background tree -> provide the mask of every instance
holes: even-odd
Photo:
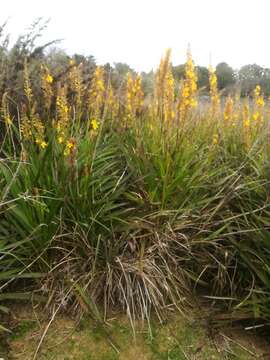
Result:
[[[202,66],[198,66],[196,67],[198,79],[198,87],[199,89],[202,88],[206,90],[207,91],[209,91],[209,76],[208,69],[206,67]]]
[[[244,66],[240,69],[238,74],[239,78],[239,84],[241,88],[241,91],[242,95],[250,95],[257,84],[259,84],[261,87],[265,95],[269,96],[270,94],[270,69],[266,68],[264,68],[256,64],[249,64]]]
[[[218,89],[221,90],[223,89],[232,87],[235,83],[236,82],[236,78],[235,73],[232,67],[231,67],[225,62],[220,62],[216,67],[216,74],[218,82]]]

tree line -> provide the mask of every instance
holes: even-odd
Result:
[[[69,70],[71,66],[71,59],[75,65],[81,65],[85,83],[88,83],[96,66],[96,60],[93,55],[86,56],[78,54],[70,56],[63,50],[59,46],[59,40],[55,40],[41,45],[36,45],[37,41],[41,36],[48,24],[42,19],[37,19],[24,34],[19,36],[13,44],[10,44],[10,38],[6,31],[6,24],[0,25],[0,98],[6,93],[13,99],[14,104],[20,104],[20,99],[23,95],[23,80],[25,63],[27,63],[33,88],[39,89],[40,74],[40,68],[42,64],[46,64],[56,80],[64,76]],[[216,72],[218,83],[218,89],[225,95],[239,91],[242,96],[251,95],[255,86],[259,84],[265,96],[270,96],[270,69],[256,64],[250,64],[242,66],[239,70],[235,70],[225,62],[221,62],[216,67]],[[112,85],[115,89],[124,89],[127,72],[135,72],[128,64],[119,62],[112,64],[108,63],[104,65],[105,72],[105,76],[110,77]],[[201,94],[207,95],[209,91],[209,76],[207,67],[203,66],[197,66],[198,85]],[[145,95],[152,93],[155,75],[153,70],[149,72],[142,72],[142,84]],[[179,83],[184,76],[184,63],[173,67],[173,75]]]

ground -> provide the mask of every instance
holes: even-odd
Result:
[[[79,323],[66,314],[57,315],[51,323],[38,351],[38,345],[50,320],[51,319],[39,310],[33,310],[30,306],[20,307],[12,310],[12,334],[0,337],[0,358],[6,360],[11,359],[29,360],[33,359],[42,360],[134,360],[217,360],[222,359],[235,360],[270,359],[270,348],[265,341],[243,331],[235,329],[227,329],[223,331],[216,329],[211,334],[203,324],[195,319],[186,319],[179,315],[174,315],[164,324],[154,321],[150,325],[136,323],[134,333],[126,317],[118,315],[109,318],[106,327],[102,327],[86,316]]]

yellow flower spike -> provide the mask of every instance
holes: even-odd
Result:
[[[155,76],[155,106],[152,110],[154,115],[155,113],[161,115],[165,122],[170,123],[175,117],[175,83],[172,71],[171,56],[171,49],[167,49],[165,55],[161,59],[160,64]]]
[[[254,90],[254,97],[255,105],[259,108],[263,108],[265,105],[264,96],[261,90],[261,88],[258,84]]]
[[[254,90],[254,108],[252,118],[257,124],[257,125],[261,123],[263,120],[263,115],[265,104],[264,95],[261,89],[260,85],[257,85]]]
[[[244,99],[242,107],[242,120],[245,128],[245,123],[246,123],[250,121],[250,114],[249,101],[248,99]]]
[[[87,101],[88,107],[88,111],[90,116],[94,116],[98,118],[101,116],[102,109],[105,101],[105,93],[106,89],[104,81],[105,73],[104,68],[100,66],[97,66],[93,75],[90,88],[88,92],[88,97]]]
[[[2,106],[0,110],[6,126],[9,127],[12,123],[12,119],[10,115],[9,109],[9,105],[7,97],[9,95],[6,93],[5,92],[2,98]]]
[[[53,78],[49,71],[48,67],[45,65],[41,65],[41,70],[42,74],[41,79],[41,85],[43,96],[44,104],[47,110],[49,110],[50,109],[53,95],[52,82],[53,84]]]
[[[191,108],[196,108],[198,104],[196,99],[197,87],[197,76],[195,66],[191,54],[190,49],[188,49],[187,56],[187,60],[185,66],[185,77],[181,84],[180,91],[180,96],[178,104],[178,109],[180,118],[185,119],[188,113]]]
[[[82,102],[83,93],[85,89],[83,82],[82,68],[82,64],[78,65],[80,66],[74,66],[69,70],[68,77],[68,85],[71,91],[72,95],[70,99],[70,105],[71,105],[75,106],[76,110],[76,112],[80,112],[81,108]]]
[[[175,98],[174,91],[174,80],[172,72],[171,64],[170,64],[167,70],[164,86],[164,105],[163,103],[164,108],[163,113],[164,111],[164,117],[165,121],[171,121],[175,118],[174,103]]]
[[[226,100],[224,108],[223,117],[225,121],[231,120],[233,116],[234,107],[234,103],[233,100],[230,95],[229,95]]]
[[[29,74],[28,67],[26,60],[25,59],[24,70],[24,92],[26,97],[28,101],[29,106],[30,106],[33,95],[32,89],[31,87]]]
[[[260,95],[261,93],[261,89],[260,85],[256,85],[256,86],[254,91],[255,97]]]
[[[99,122],[95,119],[94,118],[91,122],[92,128],[95,132],[99,127]]]
[[[58,136],[63,134],[67,132],[71,124],[70,121],[69,115],[69,111],[67,95],[67,89],[66,87],[62,87],[58,89],[58,91],[56,101],[56,129],[58,133]]]
[[[217,78],[215,70],[213,69],[211,65],[210,65],[208,70],[209,72],[209,82],[210,88],[211,106],[211,111],[213,115],[216,114],[217,111],[220,103],[220,101],[217,84]]]

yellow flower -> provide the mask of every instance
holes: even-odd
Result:
[[[68,156],[70,153],[70,149],[68,148],[67,147],[64,151],[64,156]]]
[[[49,74],[47,74],[46,79],[47,83],[51,84],[53,81],[53,77]]]
[[[248,119],[247,118],[244,122],[244,127],[248,128],[250,125],[250,120]]]
[[[49,145],[44,141],[43,140],[40,144],[40,146],[43,150],[44,149]]]
[[[264,96],[261,90],[261,87],[258,85],[257,85],[254,91],[255,103],[257,106],[258,107],[263,108],[265,105]]]
[[[58,139],[58,143],[61,144],[65,141],[64,140],[63,136],[59,136]]]
[[[98,129],[99,127],[99,122],[95,119],[94,118],[91,122],[92,128],[94,131]]]
[[[257,101],[257,105],[263,107],[265,104],[264,100],[262,96],[258,97]]]
[[[213,137],[213,142],[212,140],[213,145],[216,145],[218,142],[218,134],[214,134]]]
[[[12,123],[12,121],[9,115],[7,115],[6,117],[5,115],[4,121],[5,119],[5,123],[8,125],[11,125]]]
[[[261,88],[260,85],[256,85],[256,87],[254,91],[255,96],[259,96],[261,92]]]
[[[67,142],[66,147],[71,150],[72,149],[73,149],[75,145],[73,145],[75,144],[71,142]]]
[[[97,83],[98,88],[102,90],[104,89],[104,84],[103,80],[98,80]]]
[[[67,156],[73,152],[75,148],[75,143],[73,139],[69,139],[71,140],[67,141],[66,146],[64,152],[64,156]]]
[[[197,99],[196,101],[193,97],[190,101],[190,106],[193,107],[197,107]]]
[[[253,115],[253,120],[256,121],[259,119],[260,115],[260,114],[257,110]]]
[[[37,145],[38,144],[42,149],[45,149],[48,145],[45,141],[39,138],[38,137],[35,141]]]

